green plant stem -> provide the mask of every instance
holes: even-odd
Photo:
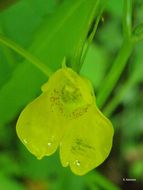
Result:
[[[0,35],[0,43],[1,43],[6,46],[13,50],[19,54],[30,62],[40,70],[47,76],[50,77],[53,72],[42,62],[34,56],[20,46],[16,43],[7,38],[1,34]]]
[[[131,37],[132,31],[132,0],[124,0],[123,13],[123,29],[124,39],[129,39]]]
[[[97,9],[99,8],[100,0],[96,0],[95,5],[93,8],[91,13],[89,14],[91,15],[89,19],[88,26],[84,35],[85,35],[85,38],[78,43],[80,43],[80,44],[78,48],[77,50],[76,48],[76,58],[75,62],[73,62],[72,66],[73,70],[76,70],[74,71],[79,72],[80,70],[81,59],[84,49],[86,41],[85,39],[86,38],[89,31],[89,29],[96,14]]]
[[[97,30],[98,25],[100,21],[102,15],[106,4],[108,2],[106,1],[105,0],[100,10],[96,20],[92,31],[90,35],[87,40],[87,43],[85,45],[81,59],[79,66],[78,71],[80,71],[85,59],[87,53],[91,43],[94,37]]]
[[[139,59],[135,61],[134,69],[132,71],[130,75],[126,81],[118,87],[118,90],[116,91],[114,96],[103,110],[103,112],[104,112],[106,116],[110,117],[111,116],[113,112],[120,103],[124,100],[124,96],[142,80],[142,78],[143,68],[141,67],[143,56],[139,58],[137,58]]]
[[[118,92],[111,101],[112,102],[109,102],[107,106],[103,109],[104,114],[108,117],[110,117],[115,109],[119,104],[122,100],[127,91],[132,87],[132,82],[131,84],[130,80],[129,80],[121,86],[118,90]]]
[[[118,55],[117,56],[114,63],[113,64],[110,71],[105,79],[103,84],[101,84],[101,86],[97,95],[97,105],[98,105],[100,109],[104,104],[110,95],[112,91],[119,79],[127,63],[127,61],[130,56],[134,46],[134,42],[131,40],[132,32],[132,0],[124,0],[123,15],[123,32],[124,38],[123,43]]]
[[[133,45],[132,41],[124,41],[119,53],[111,69],[108,74],[106,79],[105,80],[103,85],[102,83],[100,90],[99,89],[99,94],[97,96],[97,105],[101,108],[109,96],[116,84],[119,79],[121,74],[125,67],[128,59],[131,54],[133,47],[134,43]]]
[[[124,15],[123,24],[124,38],[128,40],[131,44],[130,48],[126,51],[124,53],[126,54],[126,58],[129,57],[130,53],[133,48],[133,47],[136,43],[141,41],[142,39],[143,41],[143,34],[142,30],[143,24],[138,25],[133,33],[132,32],[132,0],[125,0],[124,3]],[[110,117],[113,112],[120,102],[123,100],[124,96],[129,89],[136,83],[133,76],[131,76],[124,84],[119,87],[118,92],[111,100],[103,110],[106,116]],[[108,98],[108,95],[106,95],[106,90],[104,90],[105,94],[105,98],[104,95],[101,95],[101,100],[99,98],[99,105],[102,106],[107,98]],[[109,86],[111,81],[112,84],[111,80],[108,84]],[[112,89],[108,90],[111,92]],[[119,55],[119,57],[122,56],[122,55]],[[102,103],[102,99],[103,98],[103,101]],[[118,62],[117,59],[116,62]],[[107,86],[105,87],[108,88]],[[119,53],[121,54],[121,52]],[[107,85],[107,83],[105,84]],[[101,105],[100,103],[101,102]]]

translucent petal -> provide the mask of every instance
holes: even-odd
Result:
[[[44,93],[41,95],[26,107],[21,114],[18,120],[16,128],[17,129],[17,133],[20,139],[32,154],[33,154],[39,159],[46,155],[50,155],[56,151],[57,147],[58,146],[64,131],[64,122],[62,118],[59,113],[55,111],[51,111],[50,107],[51,107],[47,93]]]
[[[80,175],[84,175],[85,174],[99,165],[107,158],[111,149],[112,143],[113,133],[113,129],[112,125],[108,119],[100,112],[96,106],[92,106],[90,107],[89,107],[86,113],[81,116],[77,118],[72,120],[69,125],[70,125],[64,136],[60,145],[60,156],[62,164],[65,167],[69,165],[74,174]]]
[[[93,101],[93,96],[91,96],[91,92],[89,89],[89,84],[85,80],[80,77],[71,69],[67,68],[62,68],[64,69],[60,69],[51,76],[47,83],[43,85],[42,89],[43,93],[25,108],[22,112],[18,120],[16,128],[18,136],[31,153],[33,153],[36,157],[41,158],[46,155],[50,155],[55,152],[59,144],[65,130],[67,128],[71,118],[75,117],[76,114],[82,114],[85,110],[88,104]],[[80,113],[78,110],[83,106],[82,113]]]
[[[46,155],[50,155],[55,152],[60,143],[60,156],[63,166],[70,166],[72,171],[76,174],[82,175],[96,167],[104,161],[109,154],[112,144],[113,130],[112,125],[108,119],[99,111],[95,104],[95,95],[92,86],[88,80],[80,76],[71,69],[64,67],[53,74],[49,79],[42,87],[42,94],[32,102],[26,106],[26,108],[21,113],[16,126],[18,136],[31,153],[40,159]]]

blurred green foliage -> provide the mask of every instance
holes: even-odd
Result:
[[[115,133],[113,149],[107,160],[99,167],[85,176],[81,177],[76,176],[70,172],[68,168],[63,168],[59,162],[58,154],[43,159],[39,161],[30,154],[19,141],[16,135],[15,128],[16,121],[19,114],[23,107],[40,93],[40,87],[47,79],[40,71],[19,55],[12,50],[3,45],[0,45],[0,151],[0,190],[61,190],[65,189],[70,190],[103,190],[116,190],[120,189],[143,190],[143,115],[143,50],[143,42],[141,41],[134,47],[133,51],[119,80],[102,109],[107,116],[109,114],[115,128]],[[85,40],[91,25],[96,20],[99,10],[102,6],[103,0],[98,4],[96,0],[82,1],[84,0],[30,0],[8,1],[1,0],[0,3],[0,32],[19,44],[41,60],[55,71],[59,66],[65,54],[68,58],[68,64],[76,69],[78,63],[80,59]],[[91,80],[95,89],[95,94],[99,94],[106,77],[112,66],[122,45],[123,37],[122,20],[124,0],[119,1],[109,0],[104,11],[93,40],[89,48],[80,73]],[[139,24],[143,23],[143,4],[142,0],[133,0],[133,29]],[[123,178],[135,178],[137,182],[131,182],[123,181]],[[116,68],[118,71],[118,64]]]

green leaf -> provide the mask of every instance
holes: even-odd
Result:
[[[64,56],[66,56],[69,63],[72,66],[76,69],[76,64],[79,63],[82,50],[88,32],[90,28],[92,22],[94,18],[95,14],[99,7],[98,0],[90,0],[87,2],[84,0],[76,0],[68,1],[66,0],[54,14],[53,17],[47,18],[44,25],[43,26],[38,34],[38,40],[34,43],[32,47],[32,52],[34,49],[34,54],[39,57],[42,58],[43,61],[48,63],[55,70],[59,68]],[[36,46],[40,44],[39,48]]]
[[[5,60],[7,60],[6,56],[9,57],[5,54],[8,54],[6,53],[8,49],[0,46],[0,87],[10,78],[12,70],[11,66],[8,61]]]
[[[30,43],[33,38],[33,34],[37,28],[38,28],[42,21],[44,16],[50,12],[51,8],[50,6],[49,8],[49,0],[40,0],[42,1],[36,0],[36,2],[31,0],[29,1],[25,0],[21,0],[19,1],[8,9],[7,9],[0,14],[0,23],[3,30],[4,34],[7,34],[10,38],[19,43],[24,47],[30,45]],[[48,7],[44,11],[43,5],[44,3],[48,5],[44,7]],[[39,11],[39,13],[37,9],[41,10]]]
[[[7,36],[11,39],[19,43],[24,47],[28,47],[31,43],[33,39],[33,35],[39,26],[40,26],[43,19],[45,15],[50,14],[51,10],[53,11],[56,6],[55,1],[51,0],[20,0],[22,1],[18,1],[14,4],[6,9],[3,10],[5,11],[0,12],[0,33]],[[22,60],[19,56],[12,51],[6,47],[2,46],[2,48],[0,45],[0,86],[7,82],[10,78],[14,68],[18,65],[19,60]],[[3,4],[8,5],[8,1],[10,3],[14,2],[14,0],[0,0],[0,8]],[[46,4],[47,6],[44,5]]]
[[[32,45],[31,46],[30,51],[45,63],[51,66],[55,70],[61,66],[61,61],[65,55],[70,62],[75,68],[78,61],[79,61],[83,46],[88,32],[91,24],[94,18],[96,11],[98,7],[98,0],[88,0],[90,1],[82,0],[73,0],[71,1],[65,1],[54,13],[51,17],[46,18],[45,22],[41,26],[39,32],[38,32]],[[36,68],[32,65],[25,61],[21,64],[20,64],[14,72],[13,76],[9,82],[1,89],[0,94],[0,114],[1,118],[0,123],[5,123],[12,119],[20,110],[23,106],[31,100],[38,94],[40,90],[40,86],[47,80],[45,76]]]

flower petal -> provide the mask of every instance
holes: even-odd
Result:
[[[92,96],[89,88],[89,84],[80,77],[71,69],[66,68],[62,68],[64,69],[60,69],[51,76],[46,84],[43,85],[42,89],[43,93],[25,108],[22,112],[18,120],[16,128],[18,136],[28,149],[32,153],[39,159],[46,155],[50,155],[55,152],[67,126],[67,124],[76,113],[81,114],[86,110],[87,104],[93,102],[93,96]],[[82,110],[82,112],[78,113],[78,109]],[[80,109],[82,107],[84,109]]]
[[[83,175],[96,167],[102,163],[107,157],[111,149],[112,143],[113,133],[113,129],[112,125],[108,119],[100,112],[96,106],[91,106],[86,113],[81,116],[77,118],[72,120],[69,125],[70,125],[69,128],[64,136],[60,145],[60,156],[62,164],[65,167],[69,165],[74,173],[78,175]]]
[[[18,120],[16,128],[17,132],[18,135],[20,139],[32,154],[33,154],[39,159],[46,155],[50,155],[54,153],[56,150],[58,146],[64,131],[64,122],[60,116],[60,114],[54,110],[55,111],[51,111],[50,107],[50,103],[48,95],[48,93],[44,93],[38,97],[23,110]],[[61,123],[61,125],[58,124]]]

